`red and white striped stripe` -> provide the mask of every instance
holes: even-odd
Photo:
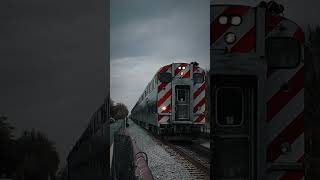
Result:
[[[159,80],[158,89],[158,94],[157,107],[158,117],[157,119],[159,123],[168,123],[169,118],[170,120],[171,108],[172,108],[171,105],[172,89],[172,85],[171,83],[161,82]],[[166,72],[171,74],[172,72],[172,66],[171,64],[161,68],[158,73],[162,73]],[[165,107],[165,109],[162,108]]]
[[[202,83],[198,83],[196,84],[194,83],[192,98],[193,100],[193,105],[194,123],[199,124],[204,124],[205,122],[205,115],[206,105],[205,107],[206,100],[205,93],[206,87],[206,83],[204,82]],[[193,71],[193,73],[201,73],[205,75],[205,71],[203,69],[194,66]]]
[[[267,91],[266,95],[267,99],[267,129],[268,133],[267,141],[268,145],[267,150],[267,160],[271,163],[294,163],[302,160],[304,153],[304,113],[303,115],[304,107],[304,65],[302,65],[297,68],[292,70],[279,70],[269,74],[267,81]],[[268,179],[283,180],[295,179],[300,180],[304,178],[304,173],[300,171],[284,171],[280,172],[274,172],[270,173]],[[290,144],[291,150],[287,153],[283,153],[281,150],[281,146],[286,143]],[[283,91],[280,86],[288,82],[288,92]]]

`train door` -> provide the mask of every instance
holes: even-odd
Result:
[[[186,85],[177,85],[175,88],[175,121],[188,121],[190,118],[190,86]]]
[[[252,180],[258,179],[256,173],[257,164],[256,163],[256,146],[257,106],[257,81],[255,77],[251,76],[235,76],[215,75],[211,77],[210,85],[212,83],[211,94],[211,101],[213,104],[211,114],[214,120],[211,123],[213,139],[212,147],[213,155],[211,166],[212,177],[216,180],[223,179]]]

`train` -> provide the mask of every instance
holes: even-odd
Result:
[[[200,129],[205,124],[206,106],[206,99],[205,95],[206,83],[206,71],[198,65],[200,64],[196,62],[189,63],[174,63],[163,66],[156,72],[131,111],[130,118],[146,129],[158,135],[165,136],[181,136],[196,135],[200,133]]]
[[[283,16],[284,6],[274,1],[262,2],[255,6],[232,4],[218,4],[210,3],[210,69],[209,73],[210,83],[211,129],[211,149],[212,153],[211,174],[212,179],[280,180],[305,179],[308,175],[305,170],[306,158],[305,146],[304,111],[304,62],[305,36],[301,27],[293,21]]]
[[[72,148],[67,157],[67,163],[63,179],[73,180],[102,179],[108,179],[110,176],[110,164],[109,166],[110,159],[109,155],[110,149],[110,133],[109,129],[110,121],[109,123],[110,115],[110,108],[109,106],[110,102],[110,98],[105,98],[104,103],[93,113],[85,130]]]

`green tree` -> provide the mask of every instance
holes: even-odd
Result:
[[[17,147],[19,150],[19,157],[20,161],[17,169],[18,175],[18,179],[23,176],[25,180],[26,179],[31,179],[35,180],[39,179],[47,179],[48,175],[53,179],[55,179],[55,175],[58,169],[59,161],[59,157],[53,142],[48,139],[45,134],[34,130],[29,131],[24,131],[21,136],[17,141]]]
[[[115,106],[114,105],[112,111],[113,109],[114,113],[112,117],[117,120],[119,119],[123,119],[127,116],[129,112],[125,104],[121,103],[117,103]]]

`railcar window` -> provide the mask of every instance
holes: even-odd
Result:
[[[177,92],[178,97],[178,101],[183,102],[185,102],[186,95],[185,94],[185,90],[178,90],[178,94]]]
[[[299,65],[301,56],[301,51],[299,41],[295,39],[287,38],[270,38],[266,39],[266,55],[268,66],[271,68],[294,68]]]
[[[243,97],[242,92],[240,88],[224,87],[226,88],[221,88],[217,90],[216,96],[217,102],[216,111],[217,109],[217,116],[216,121],[217,119],[217,124],[221,126],[238,126],[242,124],[243,118],[242,109],[243,111]]]
[[[200,73],[194,73],[193,75],[193,79],[195,83],[203,83],[204,81],[204,75]]]
[[[159,73],[159,78],[160,82],[171,82],[172,78],[172,77],[171,73],[161,73],[160,75]]]

